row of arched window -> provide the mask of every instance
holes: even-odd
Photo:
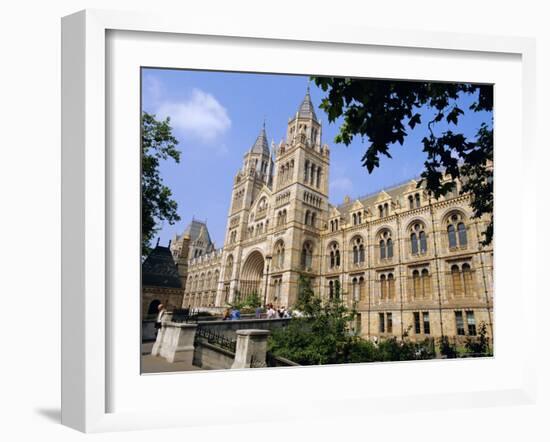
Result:
[[[421,198],[419,193],[416,193],[416,194],[408,196],[409,205],[409,209],[420,208],[421,206]]]
[[[279,187],[283,184],[291,180],[294,174],[294,159],[291,159],[284,164],[280,166],[279,171],[277,178],[277,183]]]
[[[287,220],[287,210],[285,209],[278,211],[277,216],[276,226],[282,226],[286,224]]]
[[[309,160],[306,160],[304,166],[304,182],[318,188],[321,186],[322,168]]]
[[[315,227],[316,219],[317,215],[314,211],[306,210],[304,218],[305,218],[304,221],[305,225]]]
[[[309,241],[305,241],[302,246],[300,258],[300,265],[303,270],[312,270],[313,252],[313,244]],[[273,256],[273,260],[274,270],[278,270],[284,268],[285,262],[285,247],[284,242],[281,240],[275,244]]]
[[[188,278],[186,285],[186,292],[192,292],[206,290],[216,290],[219,279],[219,272],[217,269],[214,273],[211,272],[192,275]]]

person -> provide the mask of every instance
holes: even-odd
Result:
[[[274,309],[272,304],[269,304],[268,306],[267,315],[267,319],[271,319],[275,318],[276,313]]]
[[[232,320],[239,320],[240,318],[240,312],[238,308],[234,307],[233,308],[231,311],[230,318]]]
[[[155,324],[156,333],[158,334],[159,329],[162,327],[162,320],[166,311],[164,306],[162,303],[157,306],[158,312]]]
[[[260,306],[257,306],[255,310],[255,315],[256,319],[260,319],[261,318],[261,314],[262,310]]]
[[[284,318],[286,319],[291,318],[291,313],[289,309],[284,309],[283,318]]]
[[[226,308],[228,309],[224,309],[226,310],[224,311],[222,320],[226,320],[230,319],[231,313],[229,308]]]

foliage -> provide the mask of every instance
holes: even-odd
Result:
[[[278,356],[284,357],[303,365],[334,364],[358,362],[390,361],[416,359],[426,359],[434,357],[433,342],[428,340],[418,343],[411,342],[405,338],[399,341],[395,338],[388,339],[377,345],[350,333],[350,325],[355,318],[356,312],[346,307],[340,298],[336,296],[324,303],[314,295],[309,278],[301,276],[299,282],[298,300],[296,306],[305,316],[297,318],[293,317],[286,328],[274,330],[269,340],[269,350]]]
[[[160,228],[159,223],[163,221],[173,224],[181,219],[177,212],[177,203],[172,198],[172,192],[163,182],[159,169],[160,161],[172,159],[178,164],[180,160],[180,151],[175,148],[179,142],[172,134],[169,116],[163,121],[158,121],[154,116],[143,111],[141,124],[142,174],[141,178],[142,212],[142,231],[141,250],[142,256],[147,256],[151,250],[151,241]]]
[[[457,350],[456,344],[451,343],[448,337],[449,336],[442,336],[439,341],[439,347],[440,353],[448,358],[456,358],[458,353]]]
[[[485,322],[480,323],[479,336],[476,338],[468,338],[465,345],[467,351],[476,355],[491,355],[489,344],[489,340],[487,336],[487,326]]]
[[[461,179],[464,184],[460,193],[471,193],[473,197],[472,207],[476,218],[485,214],[489,216],[490,222],[485,232],[484,245],[492,242],[493,230],[493,187],[492,172],[493,150],[493,128],[483,123],[479,128],[474,140],[469,140],[458,131],[459,121],[464,112],[456,103],[461,96],[470,96],[474,99],[469,109],[475,112],[493,112],[493,86],[461,83],[442,83],[381,80],[371,81],[359,79],[326,77],[312,77],[317,86],[327,93],[320,106],[327,113],[329,121],[333,122],[344,117],[335,141],[349,145],[356,135],[370,142],[362,158],[362,164],[371,173],[379,164],[381,154],[391,158],[390,147],[396,143],[403,145],[408,130],[422,123],[422,117],[419,111],[423,107],[433,111],[433,117],[427,124],[430,134],[422,139],[423,149],[427,156],[421,182],[425,182],[427,191],[437,198],[453,190],[456,185],[453,181],[446,181],[444,176],[449,175],[454,179]],[[437,132],[439,122],[446,122],[448,126],[445,130]],[[451,123],[456,129],[450,129]]]
[[[231,307],[239,309],[239,310],[248,309],[252,312],[254,312],[254,309],[261,306],[262,301],[260,297],[257,293],[252,293],[242,300],[239,299],[239,295],[235,297],[236,301],[230,305]]]

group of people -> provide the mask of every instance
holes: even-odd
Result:
[[[225,320],[238,320],[242,317],[241,316],[240,310],[236,307],[232,307],[225,310],[222,319]]]
[[[290,310],[286,309],[285,306],[281,306],[277,308],[273,308],[275,307],[271,303],[267,305],[266,315],[267,319],[291,318],[291,314]]]

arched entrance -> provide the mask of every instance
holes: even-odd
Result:
[[[249,295],[256,294],[261,297],[261,282],[263,277],[264,263],[264,259],[262,255],[259,251],[254,251],[247,257],[242,269],[239,287],[240,287],[240,299],[243,299]]]

